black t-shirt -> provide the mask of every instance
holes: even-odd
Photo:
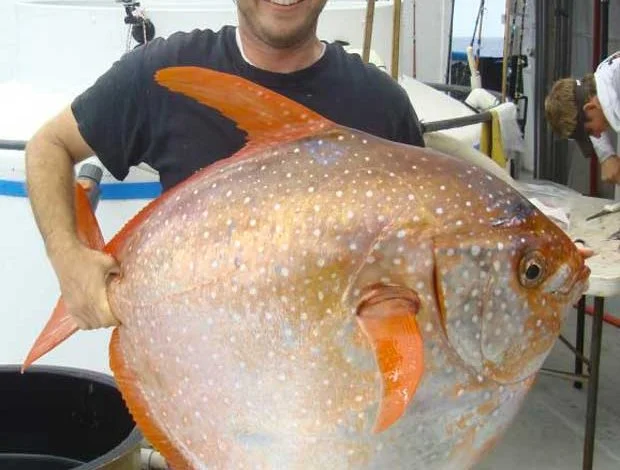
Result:
[[[288,74],[267,72],[250,65],[243,59],[236,42],[234,26],[226,26],[217,32],[202,30],[175,33],[167,39],[158,38],[127,53],[90,87],[73,101],[72,108],[83,137],[113,176],[122,181],[132,166],[144,161],[159,171],[162,188],[166,190],[202,168],[239,150],[245,143],[245,133],[237,128],[233,122],[212,109],[181,95],[175,94],[158,85],[153,78],[158,69],[171,66],[200,66],[240,76],[292,99],[337,123],[388,139],[418,146],[424,146],[418,119],[403,88],[388,75],[373,65],[364,64],[358,54],[348,54],[339,44],[327,44],[324,56],[310,67]]]

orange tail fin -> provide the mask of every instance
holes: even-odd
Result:
[[[31,348],[22,366],[22,373],[34,362],[70,337],[79,327],[66,311],[65,305],[61,296],[50,318]],[[94,213],[85,190],[79,182],[75,187],[75,198],[76,220],[78,235],[82,242],[93,249],[103,250],[105,243]]]

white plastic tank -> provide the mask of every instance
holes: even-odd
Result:
[[[30,83],[41,89],[53,91],[74,92],[87,87],[121,55],[127,51],[128,27],[124,22],[125,10],[121,4],[112,0],[23,0],[16,3],[15,12],[18,27],[16,32],[18,48],[14,77],[20,82]],[[233,0],[181,0],[177,1],[143,0],[140,5],[155,26],[156,36],[167,37],[173,32],[208,28],[216,30],[226,24],[237,24],[236,8]],[[356,47],[362,47],[366,12],[366,1],[330,0],[319,20],[318,33],[320,38],[328,41],[343,40]],[[373,47],[381,57],[391,57],[392,2],[388,0],[377,0],[373,32]],[[403,48],[403,54],[412,53],[407,48]]]

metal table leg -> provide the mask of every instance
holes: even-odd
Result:
[[[586,416],[586,425],[583,456],[583,470],[592,470],[595,438],[596,416],[599,379],[599,371],[603,325],[604,303],[604,298],[600,297],[595,297],[594,302],[594,312],[592,324],[591,342],[590,349],[590,370],[588,384],[587,409]]]
[[[574,370],[576,375],[582,375],[583,371],[583,363],[582,359],[584,352],[584,340],[585,318],[586,296],[582,296],[577,307],[577,317],[576,340],[575,346],[578,353],[580,353],[575,355],[575,368]],[[582,389],[583,385],[581,381],[575,381],[573,385],[578,389]]]

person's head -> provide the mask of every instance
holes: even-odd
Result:
[[[600,137],[601,133],[609,127],[597,96],[596,84],[594,74],[587,74],[580,80],[569,78],[561,79],[555,82],[545,101],[545,112],[547,120],[550,124],[553,131],[562,138],[570,138],[579,134],[581,130],[577,129],[578,123],[583,127],[584,134]]]
[[[267,45],[276,49],[285,49],[294,47],[316,37],[316,29],[319,16],[324,7],[327,0],[236,0],[239,25],[240,29]]]

